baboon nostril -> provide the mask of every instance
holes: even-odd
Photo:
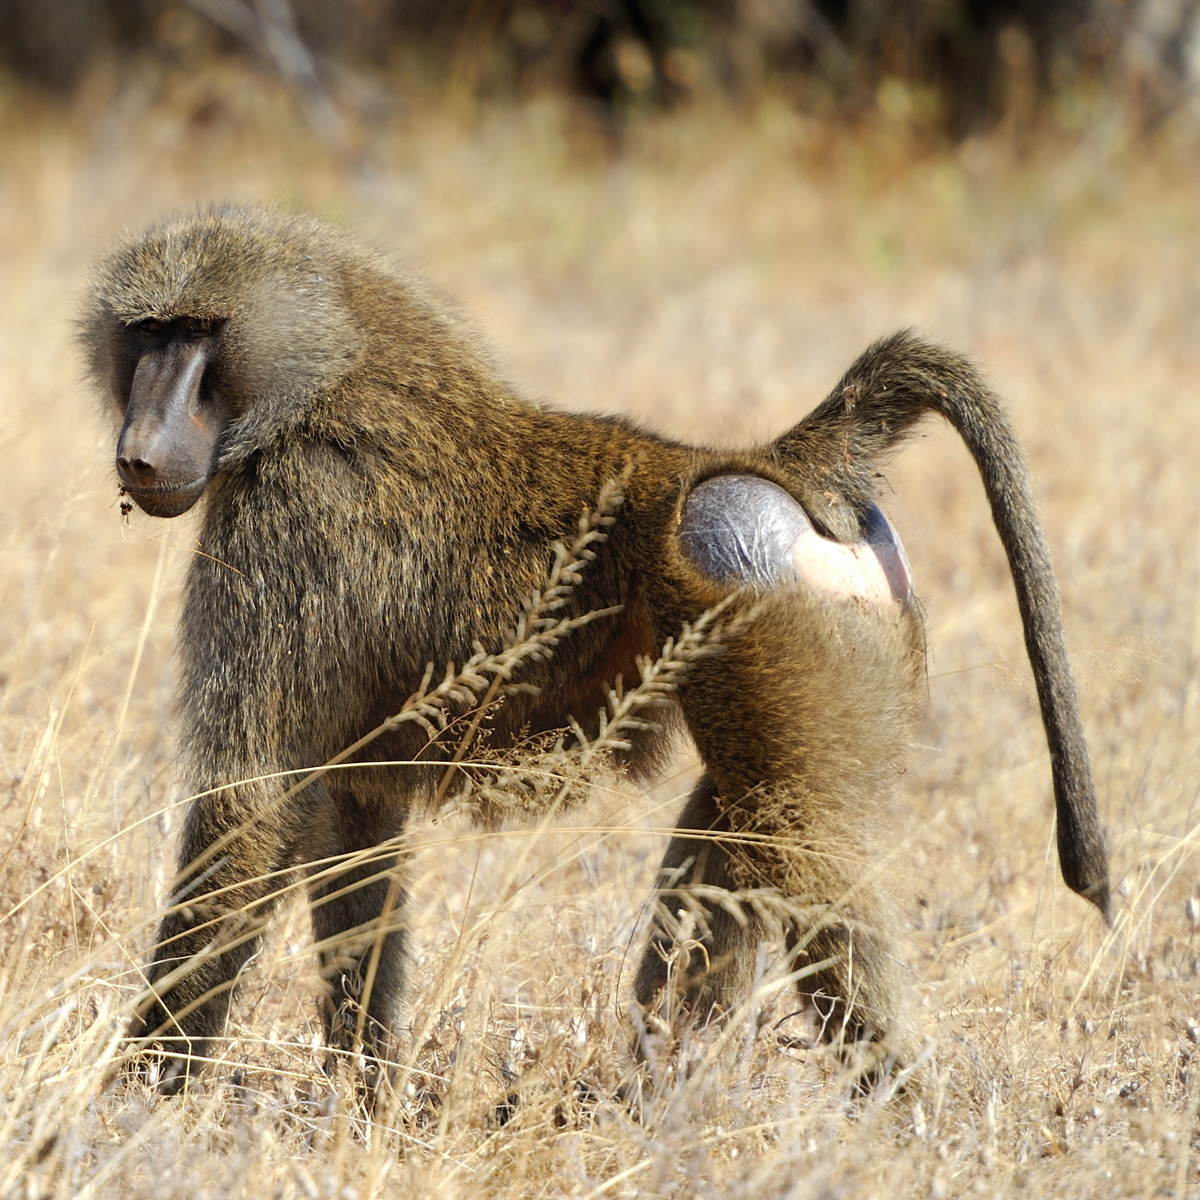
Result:
[[[124,480],[141,484],[152,482],[157,473],[154,465],[141,458],[135,458],[131,459],[125,456],[118,456],[117,461],[118,471]]]

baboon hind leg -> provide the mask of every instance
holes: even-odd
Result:
[[[884,801],[895,787],[916,711],[923,646],[904,553],[878,509],[862,514],[862,543],[846,547],[817,535],[799,505],[777,486],[753,477],[726,476],[702,483],[683,505],[678,534],[684,560],[679,587],[693,589],[697,603],[709,607],[736,587],[744,589],[717,652],[692,663],[680,694],[682,709],[708,772],[688,804],[663,862],[664,901],[638,976],[636,997],[645,1004],[671,979],[670,963],[688,974],[675,988],[685,1002],[718,1003],[728,1011],[751,981],[756,944],[768,930],[767,918],[741,907],[744,924],[718,915],[736,907],[736,894],[723,903],[719,889],[773,898],[795,967],[805,971],[798,988],[817,1011],[821,1036],[829,1041],[893,1043],[901,1023],[903,992],[890,946],[891,912],[871,843]],[[677,946],[681,915],[698,906],[711,914],[700,962]]]
[[[406,934],[403,926],[405,897],[395,840],[403,830],[403,818],[374,805],[361,804],[350,794],[335,796],[335,853],[344,857],[344,865],[323,866],[310,881],[311,918],[326,990],[321,1005],[327,1043],[333,1051],[355,1052],[361,1048],[380,1062],[391,1058],[400,1019],[400,1006],[405,975]]]
[[[711,774],[704,774],[693,791],[664,854],[656,887],[657,903],[648,942],[636,976],[635,999],[647,1008],[666,993],[668,1009],[684,1008],[702,1019],[731,1011],[747,998],[755,982],[760,945],[783,938],[789,969],[802,973],[797,983],[798,994],[815,1015],[818,1040],[843,1045],[868,1042],[893,1044],[897,1019],[904,1006],[904,991],[889,937],[890,902],[862,848],[848,845],[844,831],[830,828],[824,838],[815,820],[801,842],[793,829],[775,826],[770,820],[741,822],[753,826],[753,839],[722,839],[740,822],[722,808]],[[780,902],[775,916],[761,894],[765,890]],[[746,891],[759,892],[757,904]],[[757,839],[771,839],[758,850]]]
[[[822,1041],[844,1046],[879,1042],[889,1051],[900,1052],[898,1020],[905,1006],[905,993],[886,927],[889,916],[886,898],[875,894],[866,904],[862,902],[833,906],[808,925],[803,920],[785,922],[785,939],[790,963],[805,972],[797,985],[802,999],[810,1006],[817,1020],[817,1037]],[[871,913],[872,921],[854,920],[853,911]]]
[[[657,903],[649,939],[635,981],[635,998],[646,1007],[666,988],[680,1004],[702,1017],[728,1010],[746,997],[752,985],[758,945],[775,933],[759,912],[737,900],[737,886],[730,868],[728,844],[719,840],[722,832],[728,833],[730,826],[718,803],[712,778],[707,772],[697,783],[679,819],[663,858],[656,887]]]

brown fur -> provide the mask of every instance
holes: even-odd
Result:
[[[620,612],[590,622],[521,677],[539,690],[510,696],[490,721],[491,747],[577,720],[590,731],[607,685],[731,592],[686,560],[674,535],[688,490],[708,477],[733,473],[757,474],[784,487],[828,535],[856,541],[879,461],[926,410],[944,414],[975,452],[1014,573],[1054,760],[1061,855],[1068,882],[1107,912],[1107,865],[1051,572],[1019,449],[1001,407],[966,360],[902,332],[869,348],[826,402],[769,447],[726,454],[672,443],[621,419],[570,415],[529,406],[500,379],[454,316],[413,281],[314,220],[237,208],[174,219],[119,247],[96,271],[82,335],[94,376],[119,415],[137,387],[139,322],[213,318],[219,326],[204,382],[218,424],[199,555],[191,565],[180,624],[178,714],[184,778],[196,794],[181,841],[175,899],[162,924],[147,996],[134,1029],[156,1046],[196,1054],[222,1029],[230,992],[283,879],[321,857],[352,854],[401,834],[407,815],[434,791],[444,770],[414,766],[331,773],[279,805],[287,781],[237,782],[325,763],[397,709],[419,686],[427,664],[462,663],[477,645],[496,648],[605,482],[622,478],[625,503],[568,601],[574,614],[620,606]],[[684,911],[687,885],[772,889],[791,903],[787,941],[800,961],[836,960],[800,987],[834,999],[829,1032],[884,1040],[894,1035],[901,997],[887,949],[887,904],[865,863],[864,832],[898,771],[916,710],[923,647],[911,601],[874,611],[791,584],[735,601],[748,616],[717,652],[692,663],[677,700],[707,768],[664,858],[665,901],[636,981],[638,999],[650,1004],[673,962],[671,923]],[[404,900],[395,878],[372,863],[312,888],[313,920],[329,985],[326,1029],[333,1044],[352,1045],[352,1012],[374,949],[378,967],[369,1001],[368,1047],[385,1056],[398,1025],[405,936],[400,916],[378,923]],[[760,930],[716,909],[704,943],[708,968],[681,965],[691,1002],[728,1004],[746,984]],[[454,748],[404,724],[370,745],[371,760],[445,759]],[[628,758],[635,772],[651,772],[665,752],[664,728],[638,732]]]

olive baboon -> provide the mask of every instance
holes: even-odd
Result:
[[[619,419],[572,415],[526,404],[498,377],[468,333],[419,284],[314,220],[241,207],[171,219],[117,248],[96,270],[81,333],[93,376],[121,422],[115,463],[124,490],[149,514],[171,518],[208,496],[180,619],[178,713],[184,774],[192,792],[172,895],[134,1031],[159,1052],[177,1052],[165,1085],[178,1086],[222,1027],[231,990],[283,879],[396,838],[414,805],[438,798],[452,747],[408,723],[389,729],[363,754],[378,765],[325,774],[297,792],[277,776],[328,762],[385,721],[420,685],[428,664],[462,663],[477,646],[496,648],[607,481],[621,480],[621,507],[566,601],[572,614],[603,613],[580,627],[488,717],[492,748],[575,722],[594,731],[610,682],[637,678],[637,661],[722,602],[742,613],[713,653],[691,663],[675,698],[706,768],[664,856],[665,896],[636,980],[636,997],[647,1004],[667,979],[688,890],[763,887],[795,903],[785,934],[792,953],[817,971],[801,988],[828,999],[838,1037],[888,1041],[900,1003],[886,944],[886,906],[862,865],[861,831],[894,778],[916,713],[923,649],[904,552],[875,504],[876,466],[927,411],[949,419],[975,456],[1010,563],[1051,753],[1061,866],[1067,884],[1108,915],[1107,861],[1052,571],[1019,447],[1001,406],[967,360],[903,332],[870,346],[821,405],[770,445],[736,453],[675,444]],[[314,930],[328,983],[327,1032],[332,1045],[352,1045],[351,1012],[371,977],[365,1032],[368,1050],[383,1057],[398,1023],[404,944],[396,876],[360,860],[310,883]],[[678,989],[694,1003],[728,1003],[745,984],[759,933],[716,906]],[[662,759],[669,728],[637,730],[627,754],[631,770],[647,773]]]

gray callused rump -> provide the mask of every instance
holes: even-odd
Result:
[[[911,570],[901,542],[883,512],[872,503],[863,507],[861,538],[844,544],[818,534],[801,506],[782,488],[758,476],[722,475],[707,479],[692,490],[684,503],[678,535],[684,554],[704,572],[723,582],[760,587],[801,580],[825,591],[874,603],[906,599],[912,591]]]

